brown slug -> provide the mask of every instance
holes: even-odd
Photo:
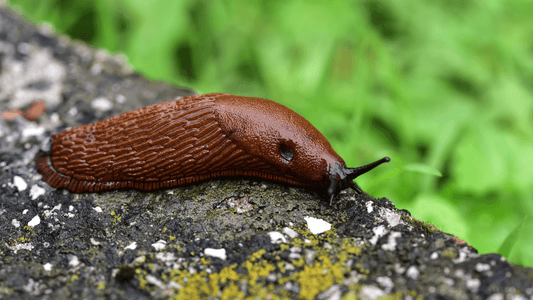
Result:
[[[327,194],[331,205],[335,195],[342,190],[350,187],[358,192],[362,192],[353,179],[383,163],[391,160],[387,157],[359,168],[347,168],[345,162],[333,149],[325,137],[305,119],[286,107],[270,100],[217,93],[191,96],[138,109],[91,124],[78,126],[54,135],[50,157],[42,156],[37,159],[37,167],[48,184],[57,188],[65,188],[75,193],[101,191],[128,188],[146,191],[173,187],[219,177],[235,176],[254,177],[307,187],[317,187]]]

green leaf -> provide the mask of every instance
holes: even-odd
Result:
[[[457,205],[453,205],[452,200],[435,194],[421,194],[415,198],[411,206],[406,207],[412,214],[413,217],[430,223],[439,228],[443,231],[454,235],[462,239],[468,240],[469,232],[468,221],[464,219]]]
[[[411,163],[413,164],[408,164],[403,167],[405,170],[419,173],[433,175],[438,177],[442,177],[442,173],[438,170],[428,165],[419,163]]]
[[[493,125],[483,123],[479,121],[474,123],[467,129],[462,137],[458,142],[456,146],[455,163],[452,167],[452,176],[456,182],[458,188],[463,191],[480,195],[496,190],[504,188],[511,176],[509,165],[514,156],[511,146],[512,142],[511,136],[507,135]]]
[[[507,258],[508,258],[510,254],[512,249],[519,239],[519,234],[522,229],[528,218],[527,215],[517,226],[516,228],[509,233],[503,242],[500,246],[498,250],[498,253]]]

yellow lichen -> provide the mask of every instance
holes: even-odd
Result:
[[[222,269],[217,275],[218,275],[218,281],[222,284],[226,284],[231,281],[238,281],[240,275],[236,272],[235,271],[236,266],[237,268],[237,264],[234,264],[230,266]]]
[[[210,266],[211,262],[208,258],[202,257],[197,261],[191,260],[182,262],[182,267],[161,275],[161,279],[165,282],[172,281],[178,283],[180,287],[172,288],[173,299],[245,299],[289,299],[293,298],[304,299],[312,299],[335,284],[342,284],[346,275],[353,270],[363,274],[368,273],[368,270],[364,270],[361,264],[357,264],[350,269],[345,266],[347,261],[361,254],[361,247],[355,246],[353,239],[339,239],[333,231],[318,235],[311,234],[307,229],[298,230],[300,237],[292,239],[286,244],[280,244],[278,250],[272,254],[275,260],[271,263],[263,257],[267,251],[263,249],[249,255],[247,260],[241,264],[234,264],[214,273],[207,273],[205,266]],[[296,246],[302,248],[301,256],[288,262],[282,259],[289,249]],[[301,292],[297,295],[280,287],[290,281],[297,283]],[[146,285],[146,280],[140,280],[140,287],[149,290],[158,288],[152,285]],[[350,295],[358,295],[353,284],[350,290],[355,293]],[[246,294],[239,288],[246,283]],[[151,270],[150,264],[144,264],[145,270]],[[288,265],[292,265],[296,270],[286,270]],[[237,269],[246,270],[244,274],[236,271]],[[191,267],[195,270],[204,270],[190,273]],[[327,243],[332,247],[323,247]],[[194,251],[189,254],[195,257]],[[311,243],[305,243],[306,238]],[[268,275],[273,276],[267,280]],[[310,252],[313,256],[307,256]]]
[[[145,276],[141,276],[137,277],[139,278],[139,288],[142,289],[146,289],[146,284],[147,286],[148,282],[144,277]]]
[[[257,259],[261,258],[266,252],[266,250],[262,249],[254,253],[250,256],[249,260],[253,262],[254,261]]]
[[[212,294],[214,290],[210,288],[206,282],[205,278],[207,274],[206,272],[200,272],[198,273],[190,274],[182,279],[182,282],[179,282],[183,287],[177,291],[179,292],[173,299],[203,299],[216,296]],[[183,273],[188,273],[187,271]]]
[[[355,246],[354,247],[354,242],[349,238],[344,238],[342,241],[341,248],[345,250],[349,253],[351,254],[360,255],[361,251],[361,247]]]
[[[455,258],[457,257],[457,253],[455,251],[451,250],[446,250],[444,254],[444,256],[451,258]]]
[[[246,261],[245,266],[248,271],[248,283],[251,285],[255,285],[258,279],[261,277],[263,278],[269,275],[275,268],[274,266],[270,264],[266,261],[262,261],[262,263],[258,263],[254,264],[250,261]]]
[[[221,300],[240,299],[244,299],[244,293],[239,290],[237,286],[233,285],[230,285],[223,290],[221,295],[220,298]]]
[[[334,264],[333,264],[327,255],[319,257],[320,262],[316,262],[312,265],[305,266],[303,270],[295,274],[295,277],[300,286],[299,298],[306,299],[314,299],[319,293],[324,291],[334,284],[338,284],[342,283],[344,278],[343,267],[340,261]]]
[[[200,259],[200,263],[203,265],[208,265],[212,262],[207,258],[203,257]]]
[[[111,213],[110,211],[110,215],[114,217],[114,218],[112,222],[113,225],[117,225],[116,224],[121,222],[121,216],[117,214],[113,211]]]
[[[296,267],[301,267],[305,266],[306,263],[304,259],[302,258],[304,257],[301,257],[297,260],[294,259],[290,262]]]

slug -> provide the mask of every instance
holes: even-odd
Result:
[[[52,136],[52,147],[50,155],[38,157],[36,161],[38,170],[49,185],[56,188],[65,188],[75,193],[101,191],[127,188],[147,191],[178,186],[215,178],[234,176],[253,177],[285,183],[297,186],[318,188],[328,196],[331,204],[336,194],[349,186],[359,193],[363,193],[353,179],[383,163],[391,160],[387,157],[359,168],[347,168],[345,162],[333,149],[325,137],[304,118],[286,107],[270,100],[217,93],[192,96],[149,106],[128,112],[91,124],[74,127]]]

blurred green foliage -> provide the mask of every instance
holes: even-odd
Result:
[[[533,40],[533,2],[505,0],[421,0],[411,1],[389,0],[272,1],[124,0],[88,0],[66,1],[10,0],[10,6],[20,7],[25,16],[35,21],[51,23],[57,31],[115,53],[124,53],[135,70],[150,78],[192,88],[202,93],[223,92],[268,98],[284,104],[303,115],[325,135],[349,166],[362,165],[387,155],[393,161],[358,179],[359,186],[372,195],[390,198],[398,207],[407,209],[417,218],[430,222],[470,243],[482,253],[499,252],[515,263],[533,267],[533,224],[528,217],[533,214]]]

